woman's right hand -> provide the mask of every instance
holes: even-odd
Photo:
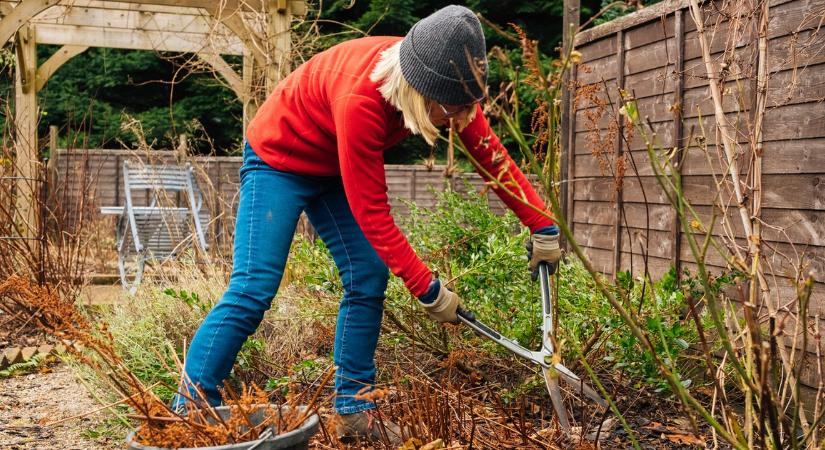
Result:
[[[461,300],[458,295],[448,289],[436,277],[431,284],[430,290],[423,296],[419,298],[419,302],[431,318],[441,323],[457,323],[459,320],[456,311],[461,304]]]

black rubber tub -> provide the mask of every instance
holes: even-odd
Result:
[[[299,428],[287,433],[274,435],[265,439],[239,443],[215,446],[180,449],[179,450],[301,450],[308,449],[310,439],[317,433],[319,426],[319,417],[315,414],[311,414]],[[142,445],[134,441],[135,431],[131,431],[126,438],[126,442],[128,450],[170,450],[164,448]],[[260,423],[263,419],[263,410],[250,415],[253,424]],[[217,407],[216,410],[222,418],[227,418],[229,414],[229,407]],[[305,411],[306,407],[302,406],[298,408],[301,412]],[[287,411],[286,407],[282,407],[283,412]]]

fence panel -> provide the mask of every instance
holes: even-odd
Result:
[[[608,274],[629,269],[639,274],[646,263],[654,277],[673,267],[695,270],[693,259],[673,208],[655,180],[643,139],[625,129],[618,113],[619,88],[636,98],[640,114],[653,127],[657,146],[667,150],[677,147],[689,149],[671,155],[678,163],[683,188],[705,227],[714,219],[714,234],[734,236],[747,248],[726,163],[718,154],[713,105],[696,30],[685,0],[667,1],[578,34],[575,45],[582,54],[582,63],[573,70],[578,92],[570,104],[572,136],[565,151],[571,192],[567,212],[575,234],[598,269]],[[789,302],[796,294],[787,278],[801,269],[793,264],[804,253],[808,271],[814,274],[816,282],[810,315],[825,314],[825,106],[825,53],[825,37],[820,29],[825,0],[775,0],[771,2],[767,65],[770,76],[763,136],[762,193],[763,250],[775,297]],[[736,130],[739,143],[749,142],[749,125],[756,96],[754,76],[758,61],[752,34],[739,33],[729,40],[730,27],[717,2],[708,2],[705,9],[707,27],[712,27],[711,55],[718,67],[726,67],[724,112]],[[715,208],[717,187],[721,188],[722,202],[729,208],[724,215]],[[707,262],[718,271],[728,264],[714,253]],[[753,158],[745,144],[738,156],[742,168]],[[814,387],[817,381],[810,372],[802,381]],[[744,183],[751,183],[751,175],[744,170],[739,174]],[[733,49],[724,61],[725,48]]]

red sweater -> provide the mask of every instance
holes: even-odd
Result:
[[[418,257],[392,218],[388,201],[383,152],[396,144],[410,133],[404,127],[400,112],[384,100],[378,90],[378,84],[368,79],[382,51],[400,41],[400,37],[367,37],[344,42],[316,55],[282,81],[259,109],[247,130],[247,137],[252,148],[263,160],[276,169],[301,174],[323,176],[340,175],[353,215],[369,241],[393,273],[403,279],[410,292],[417,297],[427,292],[433,274]],[[530,204],[545,211],[543,202],[501,144],[479,108],[474,120],[460,133],[461,140],[483,167],[495,176],[506,170],[502,178],[513,192],[523,192]],[[554,223],[505,193],[495,189],[500,198],[510,207],[524,224],[534,231]]]

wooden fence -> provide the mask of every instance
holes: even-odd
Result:
[[[72,211],[81,208],[89,215],[95,217],[100,206],[119,206],[124,204],[122,172],[123,161],[131,159],[153,164],[178,163],[173,151],[135,152],[124,150],[90,149],[86,150],[59,150],[57,161],[59,201]],[[231,244],[239,190],[239,172],[242,162],[242,157],[199,157],[189,159],[195,170],[199,186],[204,195],[204,216],[209,218],[208,240],[224,245]],[[443,166],[428,167],[420,165],[386,165],[386,176],[390,201],[394,216],[399,217],[409,213],[405,202],[412,202],[421,207],[427,208],[435,205],[437,193],[449,185],[460,191],[467,185],[479,190],[484,186],[481,177],[474,173],[462,173],[446,179]],[[488,196],[491,208],[497,212],[503,212],[506,206],[493,194]],[[147,199],[137,199],[139,204]]]
[[[575,234],[598,269],[609,274],[628,269],[640,273],[647,253],[650,270],[655,277],[672,266],[693,269],[692,258],[676,214],[654,178],[643,141],[627,131],[616,113],[620,88],[637,99],[640,115],[651,123],[662,148],[682,147],[692,139],[690,151],[670,153],[678,159],[685,194],[706,225],[711,221],[716,188],[728,167],[716,150],[714,111],[696,30],[686,1],[667,1],[579,34],[575,42],[583,60],[570,77],[579,85],[576,100],[565,106],[571,119],[565,144],[564,169],[570,184],[564,200]],[[770,269],[772,293],[791,308],[796,292],[785,276],[795,273],[798,257],[804,253],[805,272],[812,273],[816,282],[810,314],[814,323],[825,317],[825,121],[825,30],[821,29],[825,15],[825,0],[773,0],[770,4],[768,35],[768,104],[765,118],[762,190],[763,251]],[[746,125],[756,93],[754,81],[740,74],[757,67],[758,53],[752,51],[756,37],[748,34],[735,38],[736,58],[720,61],[728,37],[725,16],[719,12],[721,2],[706,2],[706,25],[715,32],[710,36],[712,55],[729,74],[725,87],[727,91],[726,114],[735,120],[740,143],[748,141]],[[714,234],[723,234],[726,227],[745,242],[729,178],[721,183],[726,201],[731,207],[727,217],[717,217]],[[817,386],[816,364],[805,364],[802,379],[807,385]],[[727,263],[711,252],[709,264],[720,271]],[[615,166],[620,159],[626,168],[621,185],[616,182],[622,169]],[[746,150],[738,156],[743,167],[751,156]],[[741,174],[744,183],[751,183],[750,173]],[[707,143],[707,153],[699,150]]]

